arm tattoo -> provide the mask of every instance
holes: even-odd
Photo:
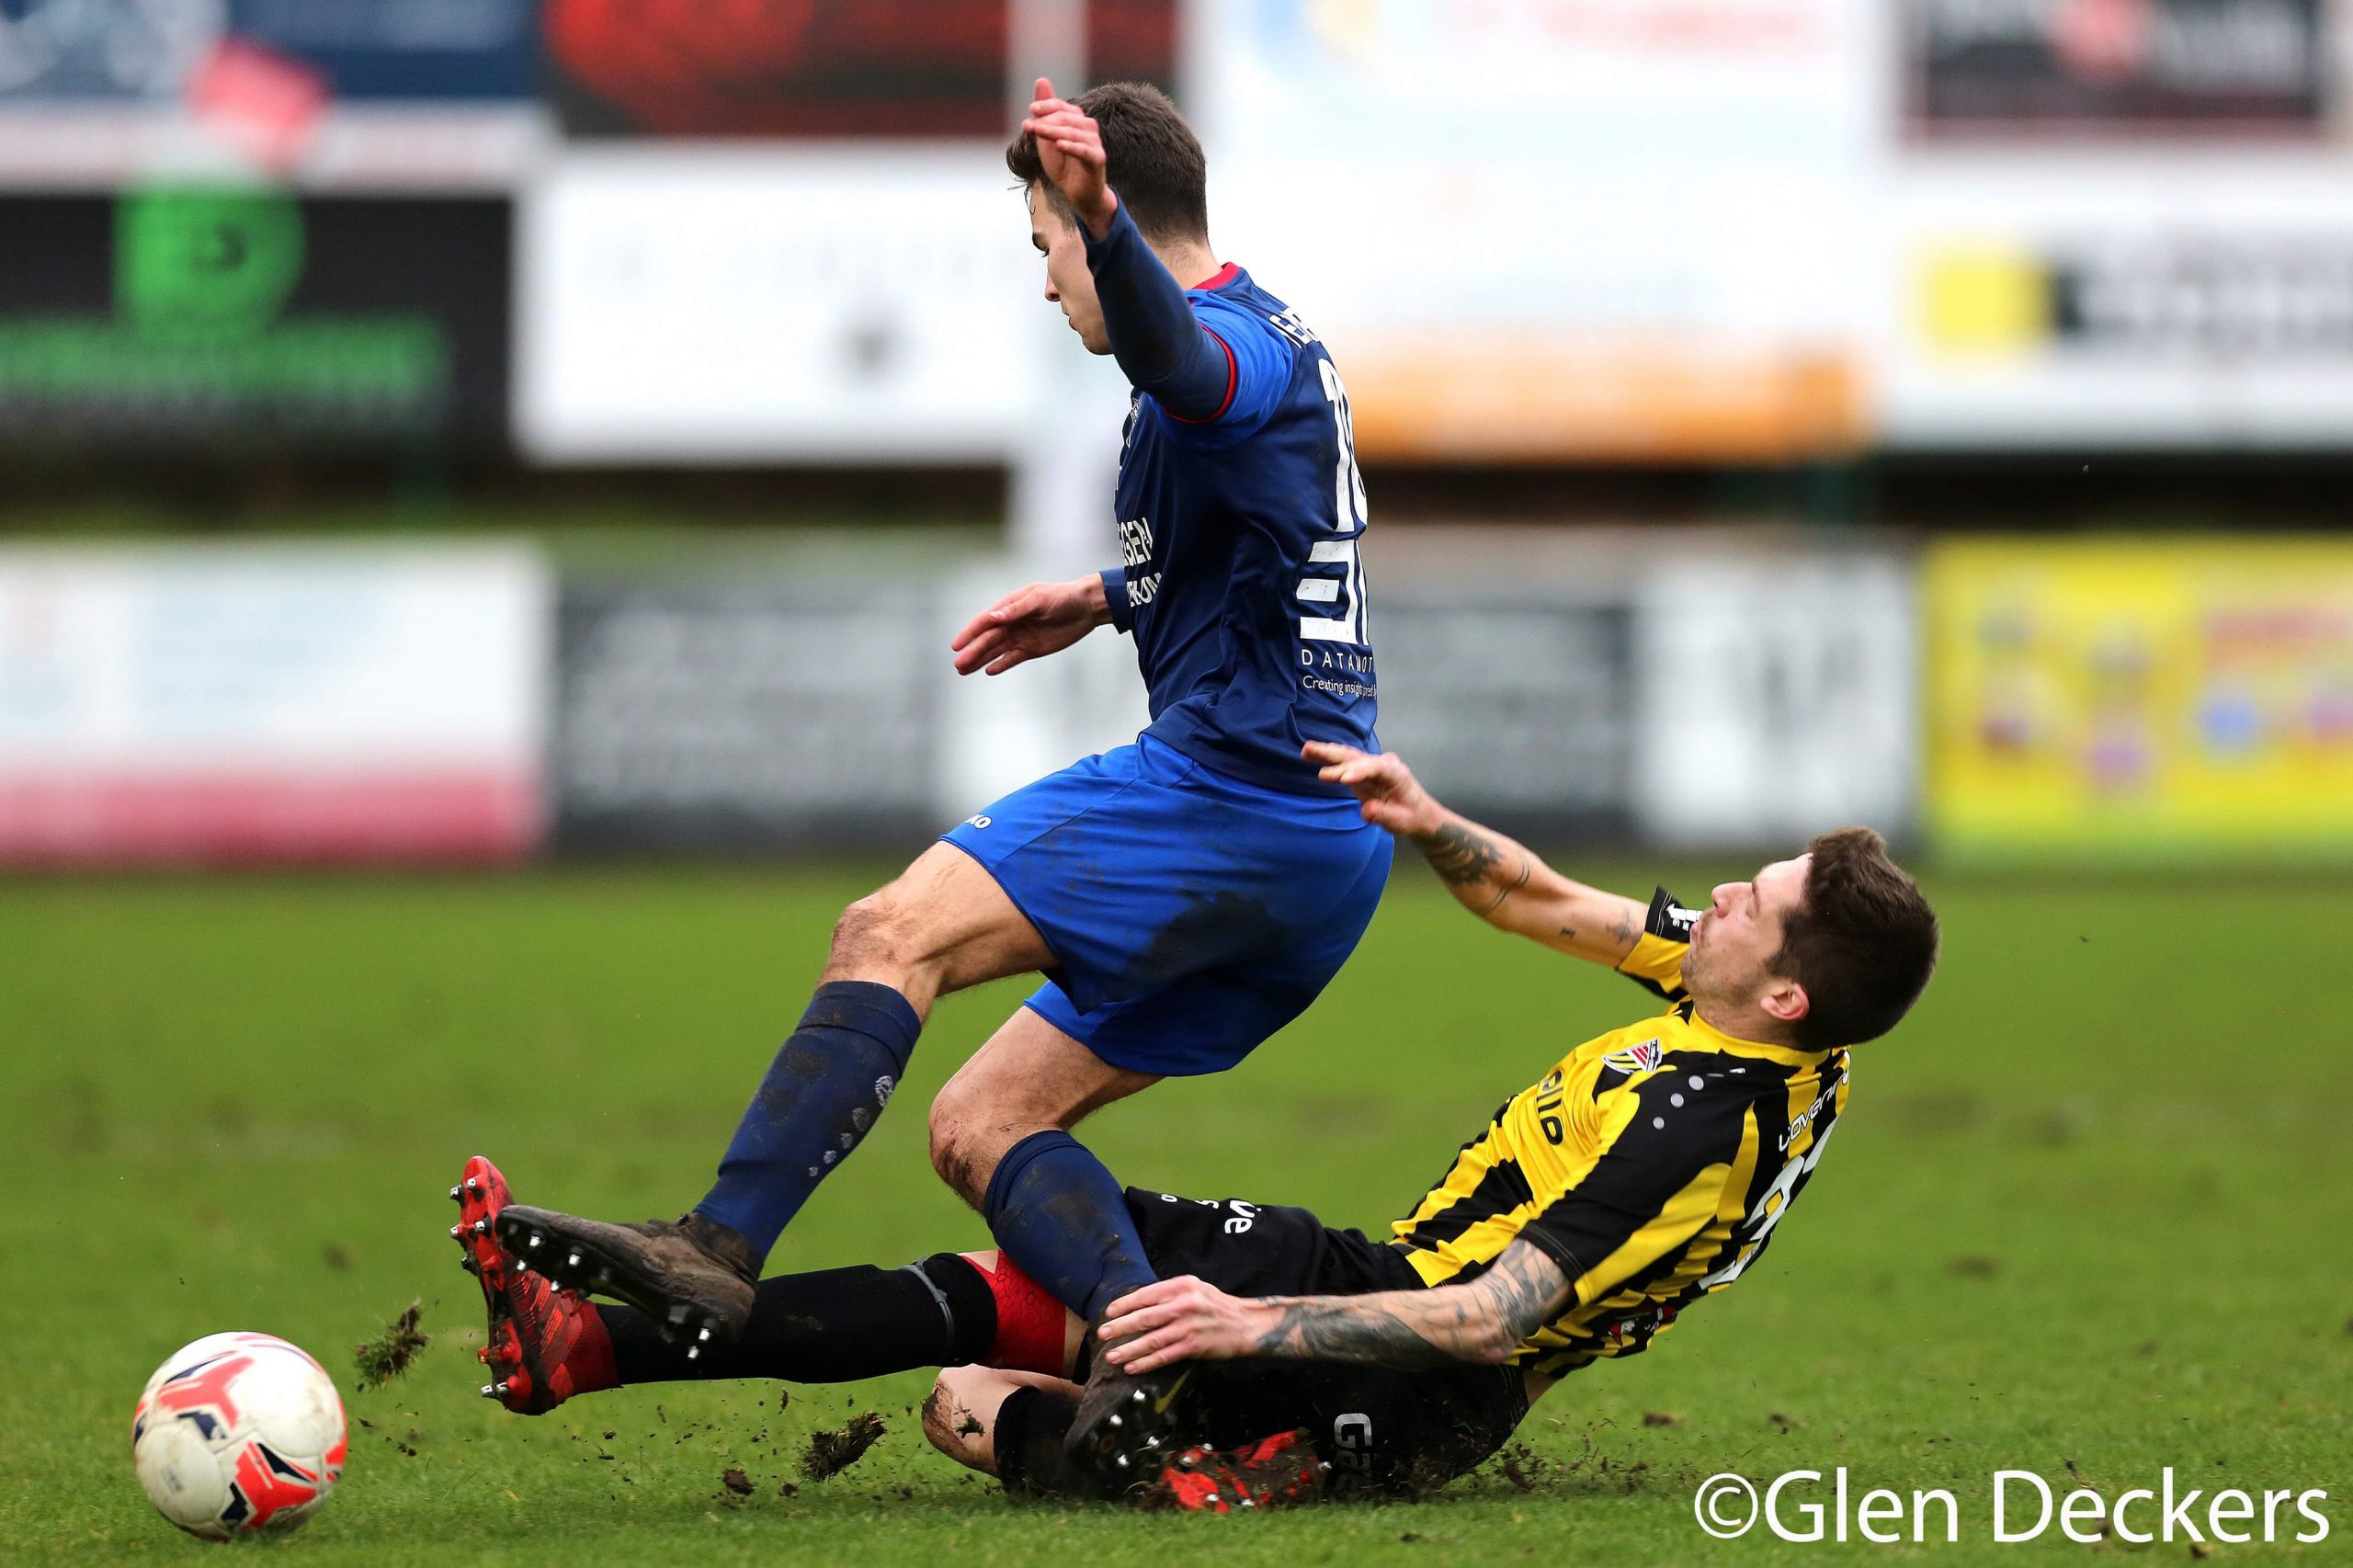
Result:
[[[1470,1284],[1352,1297],[1298,1297],[1268,1299],[1277,1317],[1253,1346],[1254,1355],[1367,1364],[1405,1369],[1423,1369],[1465,1361],[1496,1361],[1523,1342],[1555,1312],[1570,1290],[1567,1275],[1551,1257],[1527,1243],[1515,1241],[1486,1273]]]
[[[1515,1240],[1477,1285],[1490,1287],[1506,1329],[1515,1346],[1524,1341],[1563,1307],[1572,1283],[1566,1272],[1552,1257],[1527,1242]]]
[[[1449,824],[1433,834],[1415,837],[1415,844],[1442,880],[1450,886],[1473,884],[1488,879],[1499,853],[1493,842],[1461,825]]]
[[[1493,841],[1460,824],[1448,824],[1434,834],[1416,837],[1414,841],[1443,881],[1455,889],[1487,883],[1493,880],[1503,851]],[[1517,876],[1498,890],[1494,900],[1482,913],[1492,913],[1529,881],[1532,870],[1527,856],[1521,853]]]
[[[1611,936],[1619,941],[1624,943],[1631,949],[1637,942],[1638,932],[1629,917],[1621,913],[1610,928]]]
[[[1379,1298],[1273,1298],[1265,1304],[1277,1310],[1277,1321],[1254,1346],[1256,1355],[1357,1363],[1413,1370],[1444,1367],[1455,1359],[1400,1312],[1379,1305]]]

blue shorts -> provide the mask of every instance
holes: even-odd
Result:
[[[942,836],[984,867],[1040,934],[1058,961],[1027,1006],[1115,1066],[1165,1076],[1223,1072],[1306,1008],[1343,964],[1369,924],[1386,881],[1392,852],[1389,833],[1363,821],[1354,799],[1274,791],[1220,774],[1147,735],[1133,744],[1086,759],[1004,798]]]

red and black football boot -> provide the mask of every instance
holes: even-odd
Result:
[[[687,1358],[695,1360],[706,1345],[733,1341],[750,1317],[761,1262],[743,1235],[696,1212],[676,1221],[617,1224],[515,1204],[495,1216],[492,1228],[507,1254],[565,1288],[615,1298],[645,1313],[668,1341],[687,1340]]]
[[[537,1415],[554,1409],[574,1394],[616,1386],[611,1344],[593,1305],[576,1291],[561,1288],[506,1252],[496,1238],[496,1219],[511,1204],[511,1193],[500,1171],[483,1156],[468,1161],[461,1180],[449,1193],[460,1208],[460,1221],[449,1232],[464,1252],[463,1265],[481,1283],[488,1313],[487,1343],[477,1354],[494,1377],[481,1392],[516,1414]]]
[[[1315,1454],[1308,1432],[1303,1429],[1277,1435],[1234,1449],[1213,1450],[1199,1446],[1185,1449],[1165,1465],[1158,1479],[1136,1496],[1142,1506],[1219,1513],[1301,1505],[1320,1499],[1330,1467]]]

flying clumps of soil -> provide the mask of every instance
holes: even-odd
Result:
[[[381,1386],[405,1372],[418,1356],[429,1346],[430,1336],[420,1330],[421,1300],[415,1300],[387,1325],[381,1336],[354,1346],[354,1358],[358,1387],[362,1392]]]
[[[853,1416],[842,1430],[818,1430],[812,1435],[808,1448],[801,1460],[801,1471],[812,1481],[825,1480],[858,1461],[885,1432],[885,1425],[880,1415],[870,1412]]]

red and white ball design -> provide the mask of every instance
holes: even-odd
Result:
[[[340,1477],[347,1455],[347,1425],[341,1403],[331,1378],[314,1358],[290,1342],[257,1332],[209,1335],[174,1353],[149,1380],[133,1415],[133,1454],[138,1477],[150,1501],[174,1525],[202,1539],[225,1541],[240,1535],[290,1530],[316,1511]]]

